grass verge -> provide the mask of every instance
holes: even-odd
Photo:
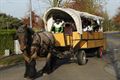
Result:
[[[120,39],[120,34],[115,34],[111,36],[115,37],[119,37]]]
[[[8,66],[17,64],[23,62],[24,59],[23,59],[22,55],[11,55],[13,56],[5,57],[1,58],[0,61],[0,68],[3,67],[7,67]]]

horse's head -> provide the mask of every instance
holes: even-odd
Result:
[[[20,49],[22,50],[26,49],[27,41],[27,31],[25,26],[20,26],[17,31],[17,35],[20,45]]]
[[[33,29],[31,29],[26,26],[23,26],[19,27],[17,31],[17,35],[20,45],[21,52],[22,51],[23,51],[28,47],[26,46],[30,46],[32,42],[32,36],[34,32],[31,30]]]

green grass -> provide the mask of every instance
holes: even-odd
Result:
[[[111,36],[115,37],[119,37],[120,39],[120,34],[114,34]]]
[[[7,66],[12,65],[23,62],[24,59],[23,58],[21,55],[15,55],[1,59],[0,60],[0,65]]]

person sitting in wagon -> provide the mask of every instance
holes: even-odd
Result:
[[[91,20],[90,19],[86,20],[88,19],[84,19],[83,24],[83,31],[86,32],[87,31],[91,32],[92,31],[92,27],[93,27],[91,24]]]
[[[94,20],[93,27],[93,31],[95,32],[99,32],[100,24],[99,20]]]
[[[53,24],[51,31],[54,33],[59,33],[63,32],[64,21],[60,19],[56,19],[54,23]]]

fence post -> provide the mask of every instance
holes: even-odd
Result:
[[[14,40],[14,48],[15,54],[21,54],[22,52],[20,49],[20,45],[18,40]]]

